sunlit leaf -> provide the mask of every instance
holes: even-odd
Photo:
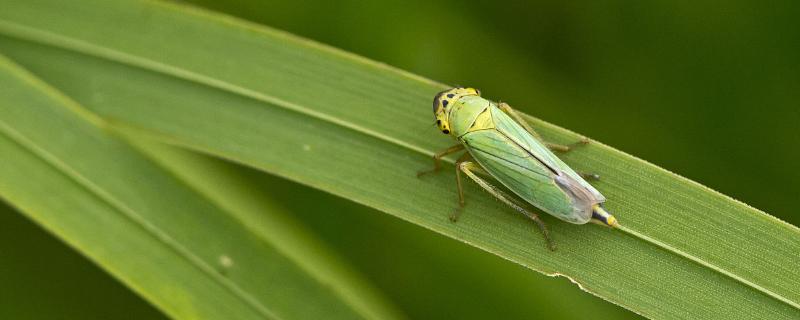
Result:
[[[454,143],[433,129],[429,100],[443,85],[277,31],[187,7],[153,2],[76,2],[60,7],[58,1],[40,1],[41,7],[28,2],[9,5],[0,14],[0,49],[118,127],[183,147],[239,162],[341,196],[467,243],[542,273],[569,277],[587,291],[651,318],[793,318],[800,315],[800,277],[795,266],[800,264],[800,233],[797,228],[702,186],[597,142],[564,156],[565,161],[579,170],[597,172],[604,178],[595,185],[609,199],[607,207],[630,229],[650,238],[650,242],[596,225],[576,226],[545,217],[560,251],[548,252],[532,224],[473,187],[468,188],[468,207],[457,225],[446,220],[455,203],[452,171],[418,180],[413,173],[430,165],[430,155]],[[533,123],[550,141],[575,142],[578,135],[532,118]]]

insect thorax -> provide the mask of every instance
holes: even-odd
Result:
[[[493,128],[494,126],[490,110],[495,105],[490,101],[477,96],[465,96],[460,99],[453,105],[449,115],[449,120],[451,129],[456,137],[472,131]]]

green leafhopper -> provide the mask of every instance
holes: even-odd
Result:
[[[550,150],[569,151],[572,147],[543,142],[538,134],[507,104],[493,102],[481,97],[478,89],[457,87],[437,93],[433,102],[433,112],[440,131],[453,137],[460,143],[434,155],[434,170],[419,173],[419,175],[438,170],[443,156],[466,149],[466,153],[457,160],[456,166],[459,207],[451,217],[453,221],[457,219],[464,205],[462,185],[462,173],[495,197],[536,222],[548,243],[550,250],[555,249],[546,227],[537,214],[525,209],[526,205],[490,183],[482,177],[492,177],[525,202],[551,215],[573,224],[583,224],[592,221],[612,227],[618,227],[618,221],[602,208],[606,198]],[[588,143],[587,139],[578,143]]]

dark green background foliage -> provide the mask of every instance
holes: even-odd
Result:
[[[446,83],[478,86],[488,98],[507,102],[526,113],[586,135],[706,185],[798,226],[800,220],[796,203],[800,181],[800,109],[800,30],[797,26],[800,4],[795,1],[774,2],[744,1],[583,1],[563,3],[559,1],[436,1],[267,1],[245,0],[225,1],[187,1],[285,30]],[[327,194],[272,177],[263,176],[264,188],[274,190],[286,208],[295,213],[413,318],[465,317],[486,318],[491,316],[584,318],[601,314],[612,318],[636,316],[581,292],[562,279],[549,279],[465,245]],[[3,260],[0,283],[15,290],[0,290],[0,318],[23,318],[41,306],[30,301],[52,301],[53,318],[154,318],[159,313],[63,245],[6,207],[0,207],[0,256]]]

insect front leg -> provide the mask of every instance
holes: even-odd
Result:
[[[484,170],[472,161],[462,161],[457,164],[457,180],[459,195],[459,208],[455,215],[450,217],[452,221],[456,221],[462,210],[464,205],[464,199],[460,176],[462,172],[484,189],[486,191],[502,202],[528,217],[535,222],[545,238],[548,247],[551,251],[555,251],[556,247],[549,234],[547,227],[537,214],[523,208],[521,204],[504,192],[476,175],[475,173]]]
[[[507,114],[511,117],[527,131],[536,138],[544,143],[550,150],[562,152],[568,152],[577,146],[584,145],[589,143],[589,139],[583,136],[579,142],[573,143],[569,145],[565,145],[547,142],[540,135],[512,108],[507,103],[501,102],[497,105],[503,112]]]
[[[429,170],[417,171],[417,178],[427,174],[437,172],[441,169],[441,158],[447,155],[463,150],[464,146],[462,144],[458,144],[448,148],[441,152],[436,154],[433,156],[434,164],[434,168]]]

